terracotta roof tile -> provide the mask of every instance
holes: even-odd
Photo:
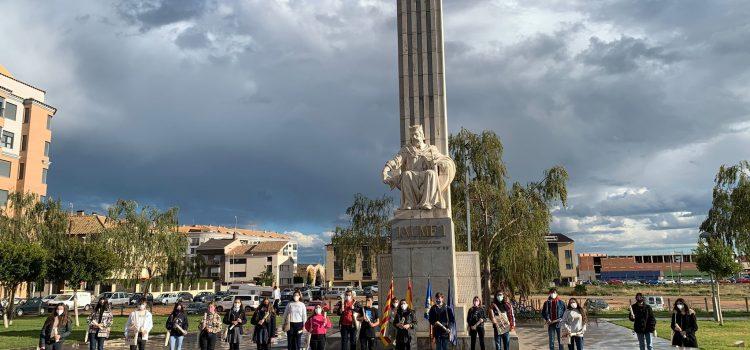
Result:
[[[197,250],[209,250],[222,249],[233,242],[233,240],[231,239],[209,239],[209,240],[199,245],[196,249]]]
[[[68,234],[75,235],[85,235],[95,233],[100,233],[104,228],[108,226],[106,217],[99,215],[77,215],[69,215],[68,220],[69,221]]]
[[[230,228],[222,226],[204,225],[185,225],[178,228],[179,232],[185,233],[202,232],[210,233],[209,232],[233,234],[235,232],[241,235],[270,238],[284,239],[291,240],[290,236],[269,231],[263,231],[238,228]]]

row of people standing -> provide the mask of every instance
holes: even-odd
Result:
[[[672,310],[670,325],[672,330],[671,345],[678,347],[685,347],[698,348],[698,343],[696,333],[698,329],[697,317],[694,311],[682,297],[675,300]],[[654,315],[652,308],[645,302],[645,297],[640,293],[636,293],[636,302],[630,306],[629,313],[629,318],[633,323],[633,330],[637,337],[640,350],[652,350],[657,321]]]

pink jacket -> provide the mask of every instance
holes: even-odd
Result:
[[[314,335],[325,335],[328,329],[332,328],[332,324],[330,319],[321,314],[322,315],[315,315],[311,317],[305,322],[304,327],[307,331]]]

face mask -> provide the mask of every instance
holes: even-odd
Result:
[[[294,301],[299,301],[300,297],[299,296],[295,296],[293,297]]]
[[[241,304],[236,304],[235,302],[234,307],[234,309],[237,310],[239,309]]]
[[[315,311],[316,314],[320,315],[322,312],[322,308],[316,308]]]
[[[397,303],[393,303],[392,306],[393,310],[394,309],[398,308],[399,304]]]
[[[346,301],[351,301],[352,297],[353,296],[346,296]]]
[[[141,304],[140,306],[139,304],[139,310],[144,310],[146,309],[146,305],[145,304]]]
[[[504,300],[504,296],[502,295],[498,295],[497,298],[498,302],[502,302]]]
[[[577,303],[571,303],[570,306],[572,309],[577,309],[578,305]]]
[[[478,300],[476,301],[473,302],[473,303],[475,307],[478,307],[480,303]]]
[[[679,310],[682,310],[684,306],[683,304],[678,304],[676,305]]]
[[[408,307],[408,305],[406,304],[402,304],[401,307],[402,310],[406,311]]]
[[[64,312],[63,310],[57,310],[56,312],[58,316],[62,316]]]
[[[551,299],[555,299],[557,297],[557,293],[551,293],[550,296]]]

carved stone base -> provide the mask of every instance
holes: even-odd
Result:
[[[449,209],[442,209],[437,208],[430,210],[413,210],[397,209],[394,214],[394,220],[417,219],[424,219],[447,218],[451,218],[451,213]]]

